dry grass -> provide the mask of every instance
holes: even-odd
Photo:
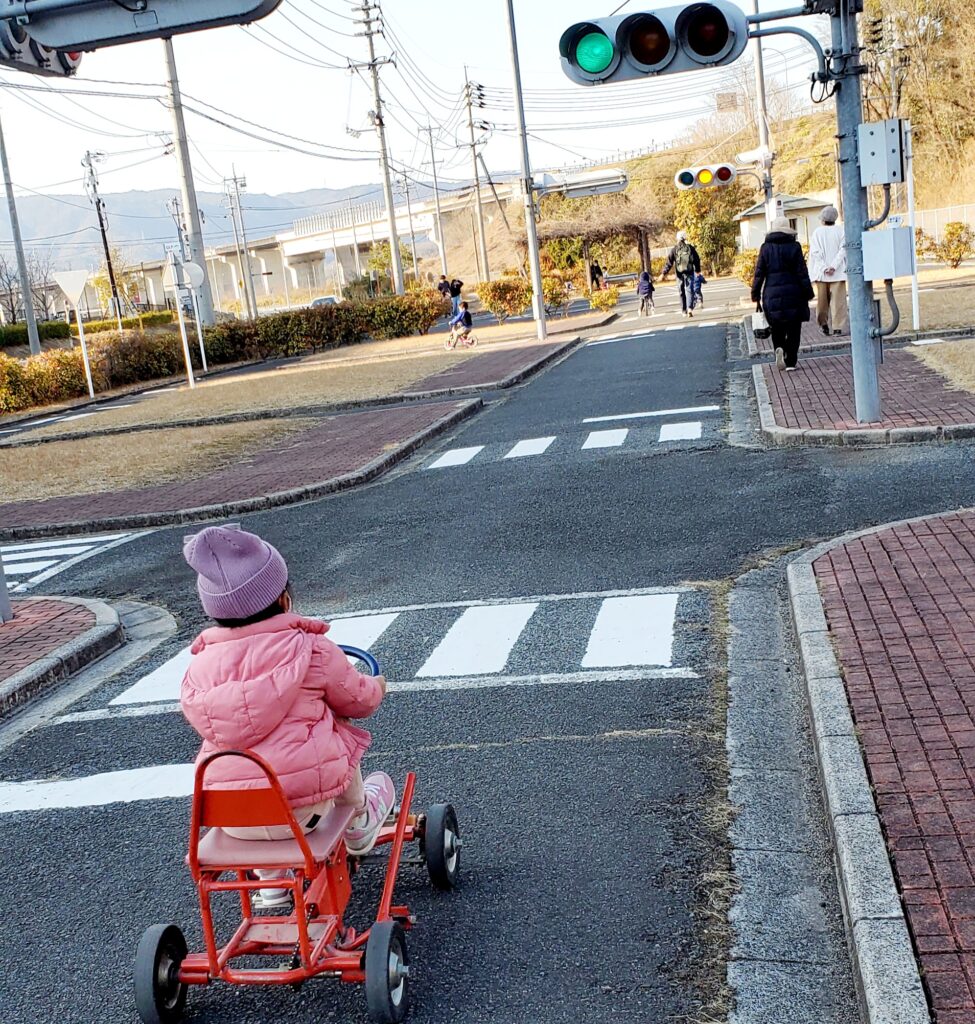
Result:
[[[975,393],[975,339],[965,339],[936,345],[922,346],[912,350],[915,355],[928,366],[943,376],[954,386],[963,390]]]
[[[221,425],[203,428],[164,429],[117,436],[95,437],[36,445],[14,446],[0,449],[0,502],[34,500],[150,486],[155,484],[204,476],[239,461],[281,439],[312,426],[316,422],[307,418]]]
[[[469,357],[471,350],[447,352],[442,350],[437,354],[349,364],[308,363],[294,364],[271,370],[260,370],[202,381],[194,390],[185,387],[144,399],[129,407],[98,414],[97,429],[148,423],[171,423],[230,414],[338,404],[343,402],[381,397],[393,394],[424,377],[456,364]],[[94,425],[90,418],[40,429],[48,435],[91,431]]]

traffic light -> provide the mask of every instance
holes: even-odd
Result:
[[[80,51],[53,49],[39,43],[19,24],[12,20],[2,20],[0,24],[0,65],[37,74],[55,76],[69,76],[74,74],[80,63],[82,56]]]
[[[25,28],[32,38],[44,46],[67,51],[88,50],[146,39],[164,37],[232,24],[244,24],[263,18],[278,7],[281,0],[157,0],[88,0],[69,5],[53,3],[27,5]]]
[[[722,187],[729,185],[735,181],[738,173],[736,168],[731,163],[681,169],[675,176],[675,186],[682,191]]]
[[[743,11],[727,0],[711,0],[677,7],[599,18],[574,24],[563,33],[560,42],[561,63],[565,74],[576,83],[590,85],[608,81],[632,81],[659,74],[671,74],[730,64],[744,52],[748,41],[748,21]]]

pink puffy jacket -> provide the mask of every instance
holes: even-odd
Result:
[[[323,636],[329,625],[288,612],[243,628],[214,627],[204,631],[192,645],[193,659],[182,683],[181,700],[184,716],[204,740],[197,761],[220,749],[251,749],[266,760],[278,776],[292,806],[301,807],[334,797],[345,789],[371,740],[369,733],[343,720],[371,716],[383,698],[377,681],[354,670],[339,647]],[[266,784],[263,774],[242,759],[218,759],[207,772],[208,788],[255,788]]]

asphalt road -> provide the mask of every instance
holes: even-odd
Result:
[[[419,801],[454,800],[465,837],[463,887],[450,897],[432,893],[422,876],[405,876],[402,891],[421,917],[409,940],[416,964],[414,1020],[432,1022],[657,1021],[719,1009],[726,937],[704,910],[708,878],[728,864],[720,793],[724,784],[724,582],[769,554],[876,522],[975,502],[970,445],[867,450],[767,450],[728,443],[726,329],[694,325],[588,346],[513,392],[384,479],[360,491],[247,518],[246,525],[277,543],[289,561],[297,604],[311,614],[385,613],[392,620],[373,646],[397,686],[374,720],[368,767],[419,771]],[[0,932],[0,1003],[4,1024],[131,1022],[130,970],[138,935],[152,921],[178,920],[196,942],[200,931],[185,867],[186,799],[130,800],[105,805],[0,813],[0,866],[7,881],[6,926]],[[183,648],[204,623],[179,549],[184,529],[153,532],[77,565],[47,585],[64,593],[148,601],[172,611],[180,631],[143,662],[104,683],[70,709],[77,717],[38,728],[5,747],[0,728],[0,782],[83,777],[188,762],[196,749],[189,729],[164,706],[134,717],[113,717],[108,703]],[[213,989],[191,993],[191,1020],[222,1022],[365,1020],[360,993],[322,982],[299,992]],[[465,650],[447,650],[448,634],[485,606],[506,617],[535,605],[512,641],[500,628],[486,654],[501,650],[501,664],[482,676],[465,665]],[[626,615],[621,596],[653,609],[654,630],[629,629],[619,641],[634,648],[618,668],[606,654],[607,617]],[[355,895],[372,899],[377,886],[364,877]],[[511,457],[521,442],[537,454]]]

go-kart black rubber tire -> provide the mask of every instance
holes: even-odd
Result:
[[[409,1009],[410,981],[408,974],[409,960],[404,930],[397,922],[387,920],[373,924],[367,941],[364,964],[366,1000],[370,1019],[378,1024],[397,1024],[405,1019]],[[394,954],[398,957],[400,965],[407,968],[407,974],[397,980],[391,976],[393,967],[391,960]]]
[[[429,876],[434,886],[443,891],[453,890],[457,884],[460,867],[460,847],[451,845],[450,837],[459,841],[460,837],[456,814],[451,804],[437,804],[430,807],[426,814],[423,838],[423,849]]]
[[[185,938],[180,928],[172,924],[156,924],[146,929],[141,938],[137,949],[135,963],[135,1001],[137,1010],[144,1024],[178,1024],[183,1018],[188,986],[177,981],[176,974],[188,951]]]

